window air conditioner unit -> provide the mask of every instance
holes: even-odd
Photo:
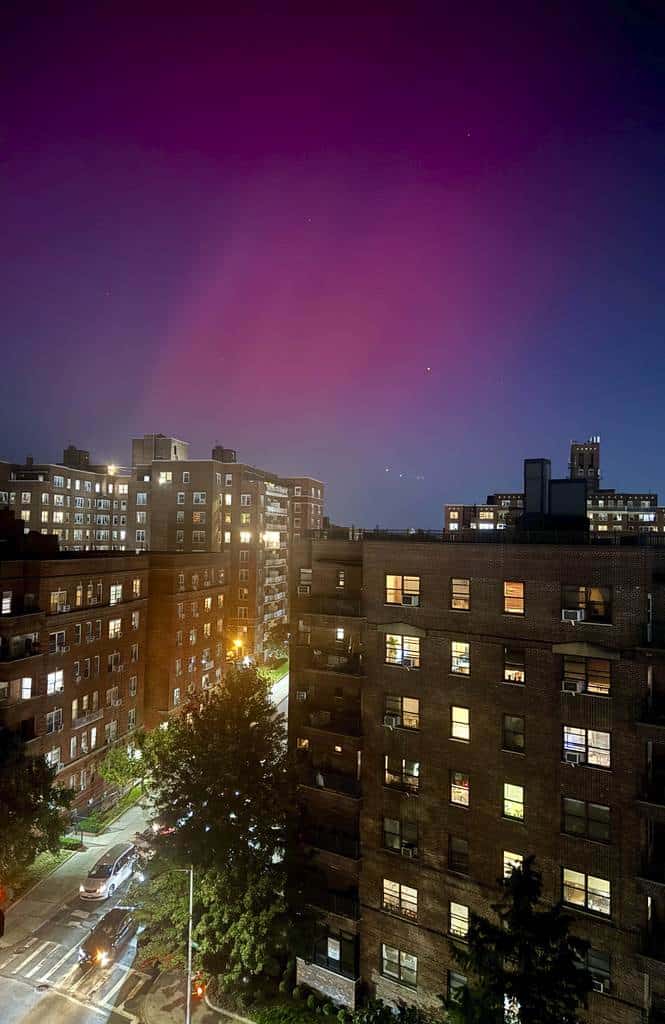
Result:
[[[562,682],[562,691],[572,693],[579,694],[585,692],[585,682],[582,680],[578,680],[564,679]]]
[[[58,610],[61,613],[66,613],[70,611],[71,610],[71,606],[67,604],[63,605],[61,605]]]
[[[564,762],[573,765],[579,765],[584,763],[584,754],[582,751],[572,750],[566,750],[564,753]]]
[[[603,978],[598,978],[592,977],[592,987],[593,991],[600,993],[609,993],[610,984],[609,979]]]
[[[585,617],[585,613],[584,609],[562,609],[561,616],[562,621],[569,622],[573,624],[584,621]]]
[[[76,683],[80,683],[82,680],[82,676],[80,675],[78,675],[74,677],[75,684]]]
[[[415,666],[414,660],[409,657],[403,657],[401,664],[402,664],[402,667],[409,669],[414,668]]]
[[[402,598],[402,606],[419,606],[419,596],[417,595],[404,594]]]
[[[409,846],[401,846],[401,856],[408,858],[413,858],[417,857],[417,848]]]
[[[296,691],[296,700],[299,702],[305,702],[308,696],[307,691]]]
[[[112,706],[115,708],[122,706],[122,698],[117,698],[112,701]]]
[[[62,645],[57,648],[57,653],[61,654],[65,654],[69,652],[70,648],[69,645]]]
[[[309,596],[311,593],[311,585],[298,585],[297,592],[299,596]]]
[[[391,728],[398,728],[401,723],[400,716],[396,714],[385,714],[383,722],[384,726]]]

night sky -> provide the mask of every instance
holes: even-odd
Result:
[[[4,355],[0,367],[0,458],[54,460],[69,441],[90,449],[97,460],[128,463],[131,434],[162,430],[190,440],[194,457],[207,457],[215,440],[238,449],[241,459],[282,472],[311,474],[328,482],[330,513],[337,522],[438,527],[444,501],[483,499],[488,490],[519,487],[522,457],[551,456],[555,473],[565,472],[569,439],[602,434],[605,485],[658,490],[665,501],[665,9],[659,3],[508,3],[439,5],[467,13],[430,15],[423,4],[420,16],[187,18],[45,17],[4,22],[0,54],[0,201],[2,205],[0,304]]]

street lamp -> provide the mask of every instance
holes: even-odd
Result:
[[[184,872],[189,874],[189,898],[188,921],[188,939],[187,962],[187,982],[186,1011],[185,1024],[191,1024],[192,971],[192,940],[193,918],[193,864],[186,868],[173,868],[163,873],[166,874],[172,871]],[[139,876],[139,880],[143,880],[143,876]]]

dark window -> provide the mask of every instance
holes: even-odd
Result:
[[[503,749],[515,752],[523,753],[525,746],[525,718],[518,716],[503,714],[503,736],[502,743]]]
[[[525,683],[525,654],[523,650],[519,650],[512,648],[504,648],[504,673],[503,677],[504,681],[509,682],[523,684]]]
[[[449,835],[448,850],[448,866],[450,870],[462,874],[469,874],[469,847],[468,840],[457,836]]]
[[[385,847],[399,852],[407,848],[413,857],[417,854],[418,846],[418,830],[417,823],[409,820],[401,820],[384,817],[383,822],[383,841]]]
[[[592,978],[593,989],[596,991],[609,992],[610,988],[610,955],[591,948],[586,952],[586,967]]]
[[[562,594],[562,609],[583,611],[585,620],[603,623],[612,623],[612,587],[582,586],[564,586]]]
[[[351,978],[356,978],[358,974],[356,939],[353,935],[338,931],[331,931],[326,935],[322,936],[316,941],[314,951],[314,959],[316,963],[338,974]]]
[[[572,798],[562,797],[562,828],[564,832],[606,843],[610,841],[610,807]]]
[[[450,1002],[457,1003],[461,1001],[463,991],[467,982],[467,977],[455,971],[448,971],[447,989],[448,999]]]

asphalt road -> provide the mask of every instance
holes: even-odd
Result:
[[[136,938],[119,951],[116,961],[105,968],[97,966],[79,967],[78,950],[81,942],[104,914],[114,906],[123,905],[129,882],[125,882],[111,898],[101,902],[84,901],[74,894],[63,878],[63,900],[55,905],[49,903],[46,919],[28,935],[0,949],[0,1021],[4,1024],[133,1024],[138,1021],[138,1004],[152,982],[152,975],[135,966]],[[21,914],[20,902],[11,915]],[[116,836],[109,836],[108,846],[112,846]]]

